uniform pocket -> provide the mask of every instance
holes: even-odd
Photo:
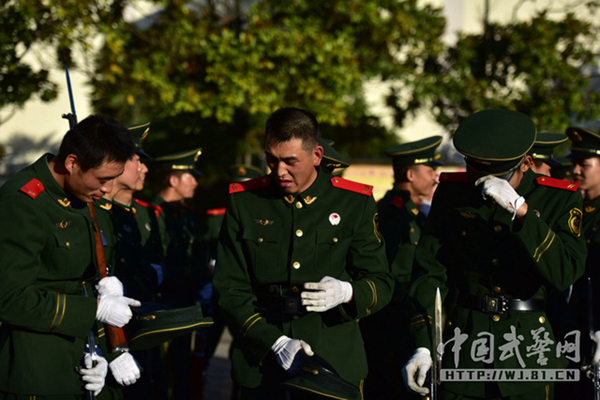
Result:
[[[269,275],[275,273],[279,270],[285,269],[285,265],[281,265],[279,243],[281,239],[281,231],[271,225],[258,225],[256,226],[250,226],[245,228],[243,234],[244,245],[249,253],[253,262],[252,267],[256,275]]]
[[[317,229],[315,258],[314,262],[315,270],[325,274],[334,274],[345,269],[346,265],[345,263],[347,251],[350,245],[354,232],[353,228],[345,228],[337,226]]]

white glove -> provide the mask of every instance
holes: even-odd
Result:
[[[596,343],[596,346],[595,351],[593,357],[592,364],[596,364],[600,362],[600,331],[596,331],[591,335],[591,339]]]
[[[303,364],[302,357],[296,357],[300,350],[303,350],[306,355],[310,356],[314,355],[310,345],[302,340],[292,339],[282,334],[272,346],[271,349],[275,354],[278,364],[285,370],[292,374],[298,374]]]
[[[114,276],[109,276],[111,277],[106,277],[100,280],[96,286],[97,291],[99,296],[107,295],[122,296],[124,295],[123,285],[118,278]]]
[[[108,364],[105,358],[96,354],[91,355],[87,352],[84,357],[84,364],[86,368],[79,368],[78,371],[82,376],[82,380],[86,382],[85,389],[89,391],[93,391],[96,397],[101,391],[105,383],[105,378],[107,374]],[[92,368],[94,359],[98,363]]]
[[[106,295],[108,296],[100,296],[97,310],[96,319],[104,323],[117,327],[121,327],[128,323],[132,316],[132,312],[130,306],[138,307],[142,304],[137,300],[122,296]]]
[[[404,381],[408,388],[423,396],[427,395],[429,393],[429,389],[423,386],[428,371],[432,365],[432,360],[430,352],[427,348],[421,347],[416,349],[416,351],[403,368],[402,370]],[[417,375],[417,378],[415,382],[415,375]]]
[[[352,298],[353,292],[352,285],[348,282],[341,281],[326,275],[319,283],[311,282],[304,283],[304,289],[318,290],[315,292],[304,291],[301,293],[302,305],[306,306],[307,311],[323,312],[333,308],[340,304],[349,302]]]
[[[127,386],[135,383],[140,378],[141,372],[139,367],[134,357],[129,352],[125,352],[111,362],[109,363],[109,367],[113,376],[117,382],[121,385]]]
[[[512,219],[514,219],[519,208],[525,203],[525,199],[516,192],[514,188],[510,186],[509,182],[491,175],[488,175],[478,179],[475,183],[476,186],[483,183],[481,190],[484,199],[490,198],[503,208],[512,214]]]

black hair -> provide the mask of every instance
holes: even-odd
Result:
[[[303,150],[311,151],[319,144],[320,135],[317,121],[314,115],[305,110],[291,107],[285,107],[277,110],[269,117],[266,123],[265,138],[265,142],[283,143],[293,139],[302,139]]]
[[[68,155],[73,154],[77,156],[79,165],[83,172],[100,166],[105,162],[113,162],[124,163],[134,156],[136,148],[135,144],[127,128],[119,122],[108,116],[96,114],[89,116],[80,122],[67,132],[63,138],[56,158],[57,162],[62,163]]]

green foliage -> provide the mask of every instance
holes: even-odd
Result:
[[[598,28],[568,13],[562,20],[552,20],[542,11],[530,20],[503,25],[492,23],[486,25],[482,35],[460,35],[456,44],[448,49],[442,57],[428,60],[426,68],[429,73],[426,88],[419,100],[419,105],[428,104],[439,123],[453,131],[464,118],[477,111],[490,108],[509,108],[525,113],[535,121],[539,131],[549,131],[564,132],[565,128],[575,120],[580,121],[597,118],[600,113],[600,98],[598,93],[590,89],[590,71],[595,65],[593,45],[598,33]],[[397,99],[391,98],[393,104]]]
[[[59,1],[45,0],[37,1],[9,0],[0,5],[0,80],[0,109],[11,107],[21,107],[30,99],[36,97],[46,102],[56,99],[57,93],[57,85],[49,80],[49,71],[59,62],[61,66],[72,65],[72,49],[75,44],[84,52],[90,51],[89,38],[99,32],[100,26],[112,23],[114,15],[119,15],[123,5],[118,1],[88,0],[63,0]]]

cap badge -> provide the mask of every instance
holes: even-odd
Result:
[[[341,217],[336,213],[332,213],[329,217],[329,219],[330,223],[334,226],[338,225],[340,223]]]

